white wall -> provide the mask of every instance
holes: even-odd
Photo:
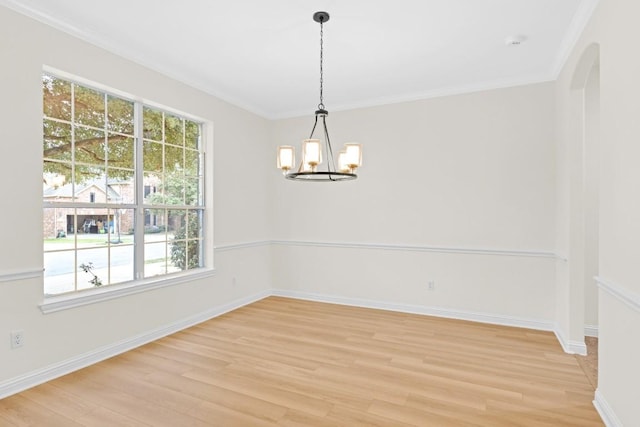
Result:
[[[640,170],[637,163],[640,156],[640,125],[637,102],[640,92],[640,58],[636,53],[636,42],[640,37],[638,22],[640,4],[623,0],[601,0],[590,21],[559,76],[556,86],[558,137],[558,197],[557,244],[559,252],[564,250],[570,261],[560,269],[557,278],[558,312],[561,326],[566,334],[575,339],[580,337],[584,319],[584,282],[588,277],[580,277],[583,260],[580,247],[588,238],[581,229],[585,220],[585,209],[592,209],[584,199],[584,178],[580,176],[584,170],[584,156],[579,97],[575,81],[584,78],[585,66],[590,56],[599,51],[600,86],[599,225],[599,335],[599,382],[596,397],[596,406],[608,425],[638,425],[640,417],[636,396],[640,395],[640,343],[638,331],[640,327],[640,271],[638,267],[638,247],[640,243]]]
[[[0,105],[0,158],[4,159],[0,174],[3,189],[0,222],[2,226],[2,244],[0,250],[0,297],[0,388],[28,373],[32,373],[165,327],[270,289],[270,248],[266,246],[229,248],[232,244],[268,240],[270,224],[268,205],[271,187],[264,177],[269,175],[272,156],[269,140],[270,122],[129,61],[90,45],[0,6],[0,51],[3,61],[0,71],[0,91],[3,101]],[[42,278],[6,279],[17,273],[41,270],[43,265],[41,233],[42,209],[41,159],[42,111],[41,76],[43,64],[148,100],[198,116],[214,123],[214,172],[215,245],[228,246],[215,255],[216,277],[168,287],[131,296],[45,315],[37,307],[43,301]],[[16,329],[25,330],[25,346],[11,351],[9,345],[9,332]],[[240,165],[246,173],[236,174]]]
[[[329,184],[307,184],[285,180],[275,168],[272,173],[275,187],[274,237],[279,243],[274,249],[274,286],[286,290],[427,307],[436,307],[554,323],[554,233],[555,197],[553,83],[546,83],[329,114],[327,121],[334,148],[355,139],[364,144],[364,158],[358,181]],[[313,115],[276,122],[273,145],[297,144],[310,133]],[[435,291],[427,291],[427,282],[435,281]],[[348,248],[336,247],[335,243],[348,244]],[[307,246],[292,244],[303,241]]]

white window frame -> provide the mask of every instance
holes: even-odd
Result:
[[[43,67],[43,73],[49,74],[61,79],[134,102],[135,138],[136,152],[141,153],[143,142],[137,129],[141,129],[143,107],[148,107],[177,115],[186,119],[201,123],[201,140],[204,170],[202,187],[203,207],[202,239],[201,244],[202,267],[190,270],[145,278],[137,277],[132,281],[89,289],[80,290],[58,295],[47,296],[39,306],[41,310],[45,314],[96,303],[165,287],[177,285],[215,276],[213,240],[213,122],[152,101],[131,95],[50,67]],[[142,155],[135,157],[136,213],[136,224],[142,224],[142,227],[136,227],[140,236],[136,235],[134,250],[135,254],[135,270],[138,277],[143,270],[144,258],[144,212],[149,206],[144,204],[142,195],[144,190]],[[46,203],[43,208],[49,207]]]

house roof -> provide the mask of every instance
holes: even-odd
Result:
[[[116,199],[120,197],[120,194],[112,188],[111,184],[105,185],[104,180],[96,180],[87,182],[78,185],[76,192],[77,196],[92,189],[97,190],[104,194],[106,193],[108,199]],[[49,187],[43,191],[43,198],[72,198],[73,194],[73,185],[71,183],[56,187]],[[120,181],[118,184],[122,184]]]

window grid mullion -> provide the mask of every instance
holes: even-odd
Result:
[[[143,122],[143,104],[139,102],[134,102],[134,117],[135,161],[135,204],[134,239],[135,243],[134,250],[134,278],[137,280],[144,278],[144,210],[143,206],[144,202],[144,176],[143,149],[144,145],[143,136],[144,127]]]

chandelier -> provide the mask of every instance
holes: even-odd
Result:
[[[288,145],[278,146],[277,159],[277,167],[282,170],[285,177],[292,180],[326,182],[352,180],[357,178],[356,170],[362,163],[362,145],[357,143],[346,143],[343,150],[338,153],[338,168],[336,168],[333,152],[326,123],[328,113],[323,103],[323,24],[329,20],[329,13],[318,11],[313,16],[313,21],[320,23],[320,101],[316,110],[314,124],[308,139],[303,140],[302,147],[302,154],[299,166],[295,170],[295,147]],[[321,137],[313,139],[319,120],[323,130],[319,132]],[[323,152],[326,159],[323,167]],[[322,140],[324,136],[324,145]]]

